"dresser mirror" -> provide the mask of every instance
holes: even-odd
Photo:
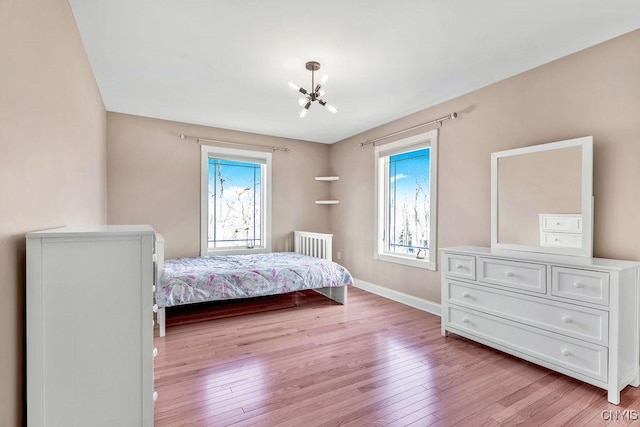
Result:
[[[593,202],[592,181],[593,147],[592,136],[491,153],[491,160],[491,247],[495,248],[592,257]]]

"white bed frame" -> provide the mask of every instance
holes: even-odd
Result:
[[[328,234],[298,231],[294,231],[294,252],[314,257],[332,261],[332,234]],[[347,303],[347,286],[313,289],[317,292],[343,305]],[[156,240],[156,287],[163,269],[164,259],[164,239],[158,234]],[[164,307],[159,309],[155,306],[157,310],[157,321],[159,325],[159,336],[164,338],[166,331],[166,313]]]
[[[311,232],[294,231],[294,252],[314,257],[332,261],[332,234],[315,233]],[[339,303],[345,305],[347,302],[347,286],[331,287],[316,289],[314,290]]]

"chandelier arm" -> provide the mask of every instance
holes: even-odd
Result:
[[[315,86],[314,79],[315,72],[312,68],[311,73],[312,71],[312,86],[311,84],[312,91]]]

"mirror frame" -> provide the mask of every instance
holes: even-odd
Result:
[[[491,153],[491,248],[577,256],[592,257],[593,249],[593,136],[572,139]],[[582,243],[581,248],[565,248],[505,243],[498,242],[498,176],[499,172],[498,163],[501,158],[544,151],[549,151],[576,146],[580,146],[582,150],[582,187],[581,191],[582,237]]]

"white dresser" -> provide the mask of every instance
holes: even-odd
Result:
[[[155,231],[149,226],[89,226],[60,228],[27,234],[26,336],[27,422],[28,426],[132,426],[153,426],[153,404],[155,395],[153,385],[153,315],[154,255]]]
[[[607,390],[609,403],[619,404],[621,391],[627,385],[640,386],[639,355],[639,333],[640,263],[627,261],[568,256],[464,246],[442,249],[442,334],[446,336],[451,332],[557,371]]]

